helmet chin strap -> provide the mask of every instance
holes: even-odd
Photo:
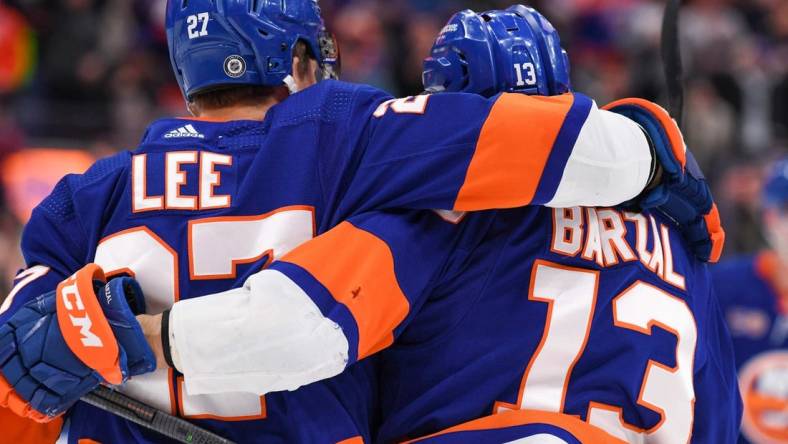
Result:
[[[289,75],[284,78],[283,83],[287,86],[289,91],[290,91],[290,94],[294,94],[298,92],[299,90],[295,80],[292,76],[293,75]]]

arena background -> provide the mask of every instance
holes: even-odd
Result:
[[[83,170],[96,157],[135,147],[146,125],[158,116],[185,115],[185,107],[170,69],[163,26],[164,0],[17,0],[0,2],[0,249],[0,295],[6,295],[13,275],[23,264],[18,252],[19,232],[31,208],[46,195],[63,172]],[[726,255],[755,251],[765,246],[759,228],[759,190],[765,164],[788,151],[788,0],[696,0],[684,2],[681,27],[686,76],[685,136],[713,185],[728,235]],[[620,96],[637,96],[664,102],[664,85],[658,44],[664,2],[643,0],[551,0],[529,2],[543,12],[559,30],[571,60],[574,88],[595,98],[600,105]],[[509,6],[511,1],[409,0],[320,0],[329,28],[336,33],[343,53],[343,79],[378,86],[400,97],[421,92],[421,63],[437,33],[452,13],[468,7],[478,11]]]

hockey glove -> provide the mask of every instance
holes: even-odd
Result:
[[[643,128],[653,145],[662,176],[656,187],[648,189],[634,204],[642,210],[657,209],[675,222],[696,257],[705,262],[717,262],[721,255],[725,239],[725,233],[721,225],[719,214],[710,189],[692,154],[687,150],[680,129],[669,113],[657,104],[641,99],[631,98],[617,101],[605,106],[604,109],[620,114],[636,122]]]
[[[144,312],[143,294],[138,284],[132,278],[117,278],[104,285],[104,274],[98,265],[90,264],[59,284],[57,290],[43,295],[27,303],[0,328],[0,407],[7,407],[19,415],[28,417],[39,422],[48,422],[61,414],[100,383],[121,384],[132,376],[154,371],[156,365],[155,358],[133,314]]]

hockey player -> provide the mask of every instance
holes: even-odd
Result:
[[[336,374],[351,362],[387,343],[368,342],[365,329],[357,327],[357,340],[364,345],[333,353],[352,330],[335,329],[370,308],[359,288],[339,305],[332,297],[334,311],[328,317],[284,279],[278,282],[285,297],[269,299],[265,318],[256,320],[269,330],[253,340],[269,348],[259,357],[273,367],[260,370],[258,358],[234,367],[234,377],[223,378],[222,360],[185,378],[172,370],[142,375],[154,366],[123,296],[136,295],[131,308],[142,308],[143,300],[132,279],[114,279],[99,292],[91,285],[106,276],[100,268],[83,265],[94,260],[109,274],[133,274],[146,290],[144,306],[155,314],[177,302],[240,285],[259,268],[348,217],[374,208],[399,207],[469,210],[546,203],[576,204],[615,203],[638,195],[650,177],[652,159],[646,137],[631,121],[596,109],[591,101],[578,94],[538,100],[508,94],[489,101],[462,94],[394,100],[373,89],[328,81],[290,96],[279,85],[284,81],[294,90],[310,83],[311,69],[293,69],[306,61],[307,48],[324,62],[317,34],[321,24],[313,2],[290,3],[286,6],[256,2],[257,10],[235,2],[193,1],[168,5],[168,26],[174,66],[192,110],[205,119],[230,118],[232,122],[164,120],[150,126],[139,149],[100,162],[84,175],[66,177],[34,213],[22,243],[30,267],[20,274],[2,315],[0,337],[0,401],[18,412],[43,421],[59,414],[100,381],[115,383],[126,380],[125,390],[150,403],[203,423],[232,438],[277,436],[285,440],[342,440],[350,428],[368,420],[335,414],[355,410],[335,400],[337,387],[328,383],[311,385],[293,393],[259,396],[233,392],[233,386],[262,393],[295,387]],[[157,441],[136,427],[79,404],[70,413],[69,442],[86,439]],[[312,418],[315,429],[295,427],[296,418]],[[186,367],[193,363],[185,349],[173,358]],[[365,403],[372,390],[358,388],[358,398],[347,402]],[[238,345],[246,345],[250,337],[236,335]],[[246,359],[226,348],[228,358]],[[304,51],[290,63],[292,49]],[[320,416],[328,411],[333,416],[321,423]],[[516,136],[526,130],[527,142]]]
[[[713,282],[731,332],[739,374],[740,387],[744,401],[744,415],[740,442],[763,443],[788,443],[788,159],[783,159],[774,165],[767,179],[762,195],[764,229],[771,249],[756,255],[729,259],[712,268]]]
[[[474,246],[461,242],[442,277],[432,282],[425,302],[409,301],[419,310],[398,333],[394,345],[380,354],[382,423],[376,436],[381,443],[410,438],[481,416],[522,409],[536,416],[562,413],[576,416],[628,442],[731,442],[736,436],[741,413],[731,348],[716,300],[712,297],[706,267],[690,254],[699,245],[682,241],[673,222],[661,214],[679,207],[667,194],[687,197],[677,190],[700,189],[701,175],[690,176],[685,186],[667,186],[642,199],[640,206],[650,206],[655,202],[674,202],[640,213],[609,209],[524,209],[497,213],[483,240]],[[504,68],[533,61],[504,58],[526,40],[514,30],[551,29],[541,16],[520,7],[509,11],[483,14],[462,13],[449,22],[432,53],[450,60],[427,60],[426,86],[434,91],[460,84],[472,92],[516,86],[517,71]],[[514,439],[523,429],[511,430],[517,420],[468,432],[480,421],[495,422],[501,418],[489,417],[450,429],[464,432],[439,435],[437,442],[501,442]],[[324,266],[304,250],[319,242],[324,255],[344,244],[347,238],[329,233],[286,256],[282,261],[304,269],[337,293]],[[639,100],[616,103],[611,108],[630,113],[648,129],[657,119],[669,119],[662,109]],[[503,73],[486,82],[474,76],[474,64],[491,60]],[[403,264],[393,261],[400,283],[407,282]],[[497,39],[485,39],[471,31],[488,29]],[[428,71],[438,64],[446,75],[440,76]],[[479,223],[478,216],[469,216],[463,224]],[[695,220],[698,214],[682,214],[679,219]],[[539,48],[545,37],[526,46]],[[560,55],[557,45],[545,52]],[[481,43],[498,41],[490,50]],[[546,92],[555,84],[538,84]],[[276,264],[271,267],[288,273],[286,267]],[[680,137],[672,148],[684,148]]]

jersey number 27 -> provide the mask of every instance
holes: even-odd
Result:
[[[257,262],[266,256],[269,263],[314,237],[314,209],[306,206],[291,206],[258,216],[237,216],[196,219],[189,222],[186,237],[186,251],[181,252],[188,255],[188,281],[213,280],[237,280],[237,265]],[[175,249],[144,225],[119,232],[105,238],[99,243],[94,261],[104,269],[108,276],[122,272],[134,276],[144,289],[148,313],[161,313],[180,299],[180,284],[183,280],[179,257]],[[163,410],[188,418],[233,421],[260,419],[265,417],[265,398],[246,393],[234,393],[192,396],[185,393],[182,376],[174,380],[170,371],[160,370],[151,374],[135,377],[123,386],[122,391],[134,398]]]

